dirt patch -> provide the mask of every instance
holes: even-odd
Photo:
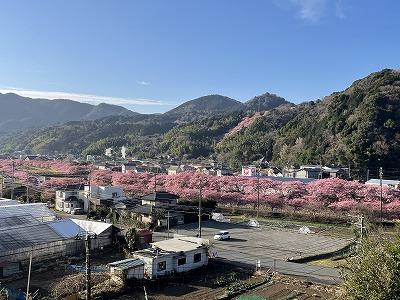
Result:
[[[263,285],[249,292],[235,298],[237,300],[276,300],[291,299],[306,300],[329,299],[340,299],[343,297],[343,293],[340,287],[327,285],[319,285],[304,281],[302,281],[292,277],[279,275],[274,275],[272,282]]]

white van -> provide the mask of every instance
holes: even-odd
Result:
[[[221,240],[230,239],[230,235],[228,231],[220,231],[218,234],[214,235],[214,239],[217,240]]]

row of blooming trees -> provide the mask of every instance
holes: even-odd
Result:
[[[260,201],[263,206],[268,206],[272,209],[284,207],[291,207],[294,211],[305,208],[316,211],[326,209],[341,212],[360,210],[375,212],[380,211],[380,188],[363,184],[355,181],[348,181],[337,179],[328,179],[318,180],[308,184],[291,181],[282,181],[244,177],[232,176],[223,177],[209,176],[198,173],[181,173],[174,175],[143,173],[123,173],[99,170],[91,172],[91,183],[98,185],[114,185],[122,187],[127,195],[138,196],[154,191],[155,187],[159,190],[165,190],[176,194],[185,199],[194,199],[200,197],[216,200],[220,204],[226,204],[243,205],[256,203],[259,195]],[[16,170],[15,175],[19,181],[25,182],[29,180],[28,171],[23,171],[30,167],[40,168],[62,173],[81,173],[94,168],[92,166],[80,165],[57,161],[33,162],[16,161]],[[383,188],[383,205],[386,215],[395,218],[400,217],[400,190],[395,189]],[[52,189],[78,182],[78,178],[57,178],[45,183],[44,188]],[[12,170],[12,162],[8,160],[0,160],[0,172],[11,174]]]
[[[141,195],[153,191],[155,185],[154,181],[156,178],[158,190],[165,190],[176,194],[183,198],[188,199],[198,198],[201,192],[201,197],[215,200],[221,204],[231,204],[242,205],[256,203],[259,195],[261,204],[267,205],[273,209],[283,207],[290,207],[296,210],[303,208],[314,210],[326,209],[343,212],[361,210],[376,212],[380,210],[380,187],[371,186],[355,181],[347,181],[339,179],[328,179],[318,180],[308,184],[292,181],[282,181],[266,179],[260,179],[230,176],[224,177],[208,176],[196,173],[180,173],[176,175],[156,175],[145,173],[129,173],[125,174],[106,171],[96,171],[93,175],[94,181],[100,184],[110,184],[122,186],[126,192],[135,195]],[[400,190],[387,188],[384,187],[382,191],[383,207],[389,217],[400,217]]]

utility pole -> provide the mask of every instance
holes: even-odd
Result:
[[[29,203],[30,203],[29,196],[29,187],[30,186],[26,185],[26,202]]]
[[[259,165],[257,177],[257,218],[259,217],[260,203],[260,181],[261,169],[261,165],[265,158],[266,157],[262,157],[259,162]]]
[[[348,177],[350,180],[351,176],[351,165],[349,161],[348,170]]]
[[[90,255],[91,241],[90,234],[87,233],[85,238],[86,256],[86,300],[91,300],[91,285],[90,281],[91,277],[90,264]]]
[[[14,183],[15,167],[15,163],[16,162],[12,161],[12,182],[11,195],[11,199],[14,199]]]
[[[87,218],[88,220],[90,215],[91,201],[90,202],[91,195],[91,170],[89,170],[88,181],[89,190],[87,196],[87,201],[88,205],[87,212]]]
[[[369,180],[370,172],[369,168],[368,170],[367,168],[367,172],[366,181],[368,181]]]
[[[26,296],[26,300],[30,299],[29,298],[30,281],[31,273],[32,257],[32,251],[34,250],[31,250],[30,255],[29,263],[28,278],[27,285]]]
[[[157,190],[157,173],[155,173],[154,178],[154,191],[156,194]]]
[[[170,235],[169,237],[170,229],[170,212],[168,209],[167,216],[167,236],[169,240]]]
[[[200,183],[199,198],[199,205],[198,210],[199,210],[198,214],[199,220],[199,224],[198,231],[199,229],[198,237],[201,238],[202,230],[201,220],[202,216],[202,186]]]
[[[86,259],[86,300],[91,300],[91,284],[90,280],[91,278],[91,262],[90,258],[91,244],[91,239],[95,239],[96,235],[89,232],[87,232],[83,234],[78,234],[76,237],[77,240],[83,240],[85,241]]]
[[[365,228],[364,221],[364,217],[362,214],[360,217],[360,232],[361,240],[363,239],[365,235],[365,230],[364,232]]]
[[[383,216],[383,194],[382,192],[383,188],[382,179],[383,175],[383,171],[382,167],[379,168],[380,184],[380,221],[382,226]]]
[[[3,198],[3,190],[4,178],[1,174],[0,176],[0,198]]]
[[[257,218],[259,218],[260,202],[260,182],[259,173],[257,176]]]

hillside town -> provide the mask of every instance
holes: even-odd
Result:
[[[399,1],[311,0],[236,1],[224,0],[160,0],[78,1],[21,0],[0,2],[0,300],[400,300],[400,76]]]
[[[38,295],[52,297],[58,293],[63,297],[93,294],[93,299],[133,292],[138,285],[148,289],[147,293],[157,293],[152,281],[180,280],[180,273],[198,278],[217,268],[245,268],[244,274],[257,274],[255,286],[268,281],[275,274],[300,277],[317,285],[336,285],[342,281],[339,268],[330,266],[317,267],[303,262],[317,260],[321,257],[348,256],[361,236],[351,234],[352,229],[363,234],[365,218],[391,224],[400,214],[398,181],[372,177],[365,182],[353,181],[349,168],[309,165],[284,169],[268,166],[266,162],[242,167],[241,172],[219,167],[217,163],[194,162],[185,164],[163,163],[155,160],[143,161],[132,158],[109,161],[106,156],[92,160],[63,160],[39,155],[0,159],[1,185],[0,216],[1,228],[0,272],[2,285],[9,294],[21,297]],[[31,274],[48,270],[57,281],[69,278],[75,274],[86,274],[86,286],[66,288],[50,284],[46,287],[38,287]],[[315,221],[327,220],[339,224],[333,227],[316,227]],[[20,284],[28,277],[29,284],[25,291]],[[112,282],[112,292],[104,287],[105,282]],[[246,292],[239,287],[233,294]],[[238,284],[245,279],[236,278]],[[220,290],[220,298],[226,293]],[[209,276],[224,276],[220,273]]]

